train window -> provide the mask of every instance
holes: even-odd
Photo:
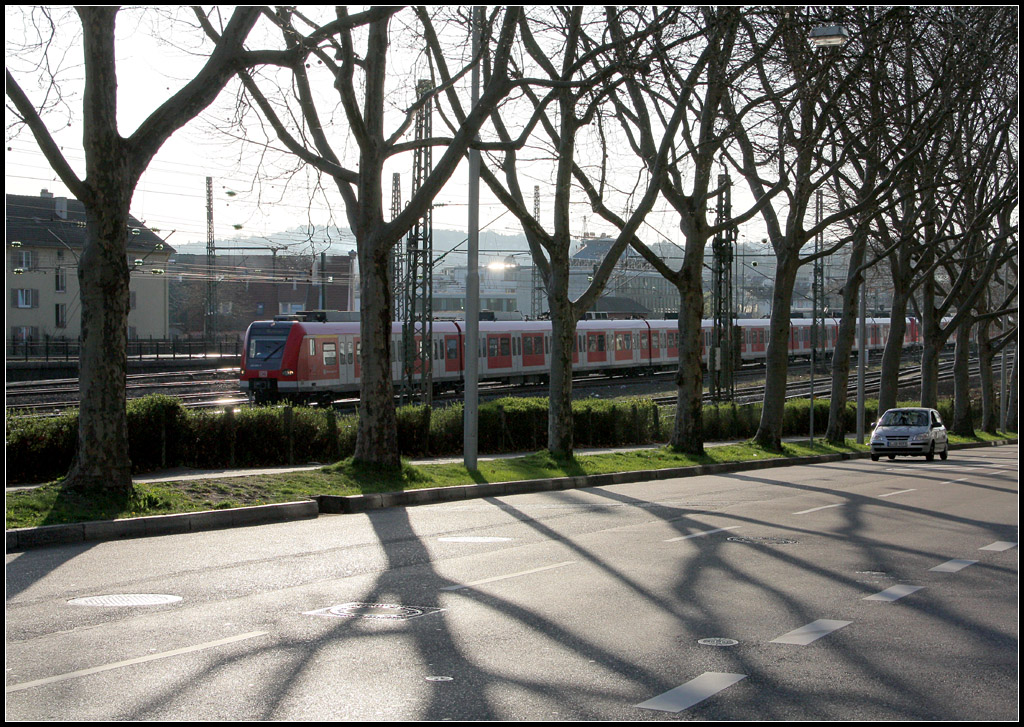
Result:
[[[514,355],[521,355],[521,344],[520,340],[518,336],[513,338],[513,351]]]
[[[550,336],[545,336],[544,339],[544,344],[545,354],[549,354],[550,352]]]
[[[337,365],[337,345],[333,342],[324,342],[322,346],[323,356],[323,362],[324,366],[332,366]]]
[[[316,353],[316,344],[315,339],[310,338],[309,341],[309,355],[313,357]]]
[[[447,360],[454,360],[458,358],[458,343],[457,339],[453,338],[449,338],[446,342],[447,352]]]
[[[347,364],[350,365],[353,363],[353,343],[349,340],[346,345],[346,354]],[[359,346],[356,346],[357,351]]]
[[[506,337],[502,337],[500,340],[500,356],[510,356],[510,340]]]
[[[523,339],[523,355],[533,355],[533,336],[528,336]]]
[[[494,337],[488,337],[487,341],[488,343],[488,349],[487,353],[488,357],[497,357],[499,350],[499,342],[498,338]]]

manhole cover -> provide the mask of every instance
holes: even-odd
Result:
[[[114,594],[108,595],[86,597],[73,599],[67,602],[72,605],[91,606],[121,607],[128,606],[147,606],[162,605],[176,602],[182,600],[179,596],[159,594]]]
[[[424,607],[412,607],[393,604],[351,602],[306,613],[312,615],[324,615],[345,618],[375,619],[388,620],[406,620],[442,610],[438,608]]]
[[[717,637],[711,637],[709,638],[703,638],[698,640],[698,644],[724,647],[737,645],[739,642],[733,639]]]
[[[765,537],[743,536],[732,536],[727,538],[729,541],[752,544],[795,544],[797,541],[790,539],[778,537]]]

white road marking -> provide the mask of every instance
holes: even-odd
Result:
[[[878,495],[878,497],[888,497],[909,492],[916,491],[916,488],[907,489]]]
[[[834,504],[821,506],[797,512],[791,514],[799,515],[800,514],[805,514],[822,510],[841,506],[846,503],[838,503]]]
[[[694,705],[708,698],[745,678],[746,674],[707,672],[686,683],[636,706],[640,708],[668,712],[677,713]]]
[[[973,560],[953,559],[928,570],[938,572],[956,572],[970,565],[977,563],[979,561]]]
[[[441,542],[452,542],[475,543],[491,543],[512,541],[512,539],[507,537],[487,536],[446,536],[437,538]]]
[[[480,580],[464,584],[444,587],[439,590],[446,591],[454,591],[466,589],[479,585],[500,581],[549,570],[561,567],[575,563],[577,561],[568,561],[542,567]]]
[[[821,619],[789,632],[769,642],[774,643],[800,645],[807,645],[820,638],[848,625],[853,622],[840,620]]]
[[[997,541],[979,549],[979,550],[998,551],[1004,551],[1017,546],[1017,542],[1003,541]]]
[[[664,541],[665,542],[674,542],[688,539],[701,537],[712,534],[739,528],[741,526],[729,526],[710,530],[693,533],[688,535],[671,538]]]
[[[266,631],[256,631],[169,651],[75,671],[63,674],[13,685],[5,687],[5,692],[10,693],[48,684],[128,666],[218,647],[224,645],[265,635]]]
[[[875,600],[891,602],[922,589],[924,587],[902,584],[893,586],[873,595],[864,598],[863,600]]]

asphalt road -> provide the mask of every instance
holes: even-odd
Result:
[[[947,462],[862,460],[392,509],[231,530],[44,548],[6,555],[6,719],[11,720],[1016,720],[1018,716],[1017,577],[1018,447],[955,451]],[[78,605],[72,601],[90,596],[105,605]]]

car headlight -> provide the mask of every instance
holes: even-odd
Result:
[[[930,433],[926,432],[911,436],[909,441],[915,442],[919,442],[928,441],[931,437]]]

